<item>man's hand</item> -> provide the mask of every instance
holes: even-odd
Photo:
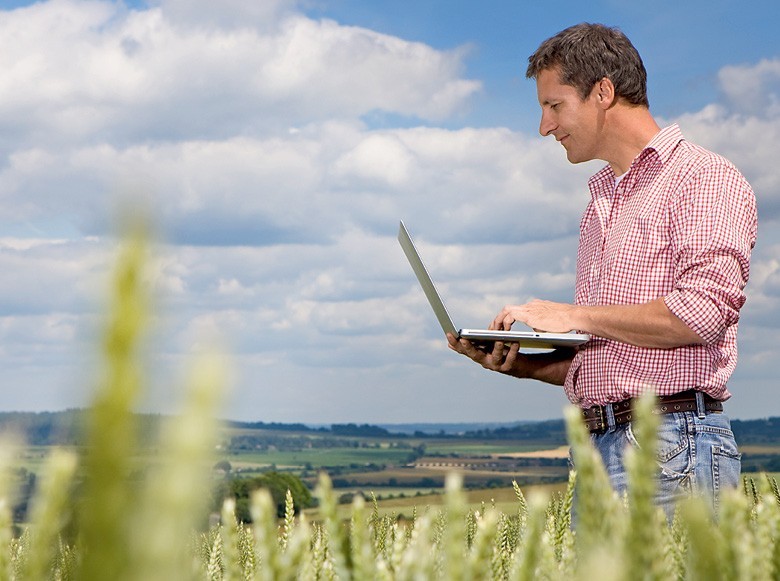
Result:
[[[480,364],[484,368],[501,373],[518,377],[527,377],[523,372],[525,356],[519,353],[519,343],[505,343],[498,341],[493,344],[492,349],[484,349],[465,339],[458,339],[448,332],[447,339],[450,348]]]
[[[522,305],[506,305],[490,325],[489,329],[502,330],[510,330],[514,322],[518,321],[527,325],[535,330],[556,333],[567,333],[575,328],[572,322],[572,317],[576,308],[572,305],[540,300],[535,300]]]
[[[451,349],[471,359],[487,369],[519,378],[525,378],[534,379],[555,385],[563,385],[575,351],[570,349],[558,349],[550,352],[529,354],[519,352],[519,343],[508,343],[496,342],[490,351],[481,349],[473,343],[465,339],[457,339],[451,334],[447,334],[448,345]]]

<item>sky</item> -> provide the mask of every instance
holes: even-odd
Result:
[[[780,3],[718,0],[634,3],[615,0],[542,2],[430,0],[383,2],[367,0],[150,0],[146,2],[51,0],[42,2],[0,1],[0,268],[0,411],[58,410],[87,405],[99,379],[99,344],[122,209],[131,204],[148,210],[156,237],[148,281],[154,297],[154,320],[144,352],[149,384],[139,408],[165,414],[177,411],[192,361],[206,345],[228,352],[232,369],[219,417],[249,421],[328,423],[505,422],[558,418],[567,402],[560,388],[491,374],[450,350],[396,240],[399,219],[405,220],[457,324],[466,327],[486,326],[503,306],[540,298],[571,303],[579,218],[589,198],[586,182],[604,163],[569,164],[559,144],[538,134],[539,112],[534,82],[524,79],[527,58],[545,38],[582,20],[620,27],[632,40],[648,68],[650,109],[661,125],[678,123],[686,137],[731,159],[757,191],[760,233],[740,324],[740,360],[730,383],[729,415],[743,420],[779,415],[776,330],[780,321],[780,43],[777,39]]]

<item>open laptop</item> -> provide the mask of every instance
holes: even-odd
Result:
[[[423,263],[415,246],[402,220],[399,227],[398,240],[444,332],[453,334],[456,338],[464,338],[481,345],[488,344],[488,349],[496,341],[511,343],[519,343],[521,347],[548,349],[565,346],[571,347],[585,343],[590,338],[588,334],[568,333],[551,333],[531,331],[513,331],[478,329],[458,329],[454,324],[426,268]]]

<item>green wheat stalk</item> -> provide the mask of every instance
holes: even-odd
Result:
[[[780,528],[780,511],[767,477],[759,482],[760,501],[756,511],[756,517],[753,523],[753,549],[752,564],[750,575],[754,578],[774,578],[777,574],[776,565],[774,559],[774,544],[773,539],[777,539]]]
[[[396,571],[396,579],[400,581],[420,579],[435,579],[436,577],[438,555],[437,544],[435,540],[438,516],[434,516],[431,512],[427,512],[415,519],[408,543]]]
[[[376,578],[378,563],[381,559],[381,555],[375,555],[369,527],[369,519],[366,514],[366,506],[365,499],[360,495],[356,495],[353,500],[352,507],[352,513],[350,521],[350,550],[351,578],[357,581],[371,581]]]
[[[123,243],[113,279],[112,305],[103,343],[104,358],[106,363],[105,376],[98,389],[88,417],[87,434],[88,447],[84,459],[83,505],[79,514],[81,560],[78,578],[84,581],[121,580],[132,579],[132,563],[128,549],[132,536],[127,517],[139,506],[136,491],[129,481],[137,446],[133,409],[141,392],[141,383],[138,359],[138,343],[148,316],[148,300],[144,284],[147,249],[145,229],[137,222]]]
[[[279,580],[290,580],[302,578],[303,572],[311,549],[312,537],[312,531],[304,513],[301,513],[297,524],[290,529],[290,534],[286,548],[279,557]]]
[[[725,545],[722,533],[715,520],[711,509],[703,499],[696,497],[683,500],[680,504],[680,517],[688,540],[687,549],[687,578],[692,580],[711,581],[739,579],[730,563],[722,557],[727,549]]]
[[[337,579],[348,579],[346,556],[347,552],[345,548],[348,542],[342,522],[338,519],[336,499],[329,476],[325,472],[321,472],[318,482],[317,495],[320,501],[321,512],[324,523],[326,558],[323,562],[324,566],[332,571],[332,575]]]
[[[212,454],[217,437],[217,424],[212,413],[218,403],[226,373],[226,365],[221,357],[212,353],[203,353],[192,363],[183,412],[166,421],[162,427],[160,438],[160,456],[162,461],[149,469],[132,525],[133,572],[135,577],[147,581],[167,581],[173,578],[186,578],[195,574],[191,558],[191,551],[184,541],[201,525],[210,489],[210,468],[213,463]]]
[[[220,527],[214,527],[204,538],[205,549],[204,553],[206,564],[205,576],[207,581],[220,581],[223,577],[224,564],[223,563],[223,542]]]
[[[771,519],[771,537],[772,541],[770,549],[770,557],[772,565],[772,575],[776,577],[780,576],[780,493],[776,479],[767,475],[767,480],[774,498],[774,502],[771,501],[771,497],[767,501],[767,505],[771,506],[769,519]]]
[[[243,578],[243,569],[241,565],[242,560],[240,550],[239,529],[242,525],[238,522],[235,512],[235,500],[229,498],[224,501],[221,512],[223,545],[222,544],[223,562],[223,581],[236,581]]]
[[[514,564],[510,572],[510,579],[521,581],[533,581],[538,578],[540,565],[543,557],[543,545],[546,541],[544,533],[546,527],[548,504],[547,498],[537,495],[532,495],[528,501],[527,528],[514,558]]]
[[[393,535],[394,541],[388,558],[379,560],[378,573],[378,577],[386,581],[390,581],[394,579],[396,574],[400,569],[404,552],[406,551],[409,544],[410,537],[404,529],[400,526],[398,522],[393,522]],[[412,520],[406,527],[414,526],[414,516]]]
[[[518,504],[517,514],[521,531],[525,529],[525,523],[528,512],[528,506],[524,495],[520,487],[517,482],[513,479],[512,484]]]
[[[572,511],[574,499],[574,492],[577,477],[575,470],[570,470],[567,486],[557,515],[554,529],[552,533],[553,537],[554,554],[560,572],[565,576],[571,576],[573,571],[575,554],[574,545],[574,537],[572,529]]]
[[[571,405],[564,410],[568,437],[572,450],[572,454],[577,471],[577,491],[575,505],[577,520],[577,549],[580,557],[587,555],[592,557],[610,542],[614,538],[621,538],[625,526],[624,507],[613,490],[600,457],[590,442],[590,436],[581,418],[581,412]]]
[[[659,508],[655,505],[657,470],[657,441],[658,417],[653,412],[655,405],[655,396],[650,392],[637,399],[633,411],[634,419],[631,426],[641,447],[627,449],[625,456],[625,462],[628,475],[628,524],[625,540],[625,554],[634,556],[627,560],[629,578],[661,581],[666,579],[663,564],[661,538],[659,532],[663,522],[658,515]]]
[[[261,581],[273,581],[279,578],[280,570],[280,541],[281,535],[277,526],[276,509],[270,492],[260,488],[252,493],[250,508],[253,524],[251,529],[254,534],[254,542],[259,562],[259,575],[254,576]],[[285,540],[285,545],[289,541]]]
[[[475,527],[466,563],[466,579],[485,579],[492,575],[494,570],[493,565],[499,519],[499,513],[495,510],[482,511],[480,516],[475,518]]]
[[[14,579],[15,543],[12,533],[12,521],[11,502],[13,493],[9,485],[11,480],[10,473],[12,462],[19,448],[17,442],[11,436],[5,436],[0,447],[0,580]]]
[[[286,550],[295,525],[295,517],[294,502],[292,492],[288,489],[285,496],[285,513],[279,537],[279,549],[283,554]]]
[[[457,473],[449,473],[445,480],[445,509],[444,516],[446,525],[443,531],[442,542],[444,553],[443,572],[444,578],[453,581],[459,581],[465,578],[466,563],[465,558],[467,547],[467,505],[465,495],[462,488],[462,476]]]
[[[73,453],[55,448],[50,454],[44,467],[41,485],[33,500],[31,511],[28,556],[23,568],[22,579],[45,579],[56,565],[60,547],[60,537],[69,518],[69,506],[71,487],[77,464],[77,457]]]

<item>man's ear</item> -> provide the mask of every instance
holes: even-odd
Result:
[[[609,108],[616,102],[615,89],[614,85],[610,79],[604,76],[597,84],[595,88],[597,93],[596,97],[599,105],[605,109]]]

